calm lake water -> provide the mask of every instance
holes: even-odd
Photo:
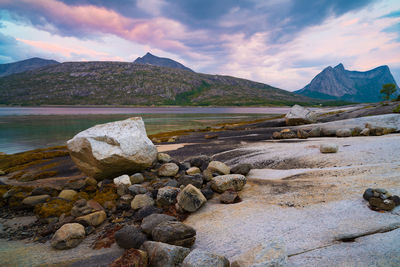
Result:
[[[81,131],[97,124],[105,123],[125,119],[131,117],[138,116],[142,117],[145,123],[147,133],[151,134],[173,130],[203,128],[221,123],[232,122],[236,122],[264,118],[268,118],[277,114],[282,114],[287,112],[290,108],[219,108],[175,107],[149,108],[117,108],[71,107],[0,107],[0,152],[4,152],[10,154],[38,148],[58,145],[62,145],[76,134]]]

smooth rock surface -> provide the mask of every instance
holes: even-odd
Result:
[[[182,267],[230,267],[230,263],[229,260],[222,256],[217,255],[203,250],[198,249],[194,249],[183,261]]]
[[[201,170],[197,167],[192,167],[187,170],[186,171],[187,174],[190,175],[200,174],[201,172]]]
[[[147,136],[143,122],[140,117],[108,123],[95,126],[79,133],[66,143],[71,157],[78,167],[86,174],[99,180],[137,171],[150,167],[157,157],[157,149]]]
[[[51,246],[56,249],[68,249],[73,248],[77,246],[81,243],[85,236],[85,231],[84,227],[80,224],[76,223],[67,223],[69,224],[65,224],[59,229],[58,229],[54,235],[51,240]]]
[[[238,257],[231,265],[233,267],[255,267],[259,266],[272,267],[288,267],[288,257],[286,249],[284,245],[279,242],[274,241],[266,244],[261,244],[257,246],[252,248],[248,251]]]

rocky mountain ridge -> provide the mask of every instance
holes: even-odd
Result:
[[[291,105],[295,103],[309,104],[321,102],[264,84],[228,76],[202,74],[175,68],[161,67],[145,64],[118,62],[67,62],[56,65],[50,66],[27,72],[7,76],[0,78],[0,104],[35,105],[141,105],[196,105],[205,106],[209,105],[222,106],[261,105]]]
[[[51,65],[59,64],[60,63],[54,60],[49,60],[36,57],[28,59],[12,63],[2,64],[0,64],[0,77],[1,77],[13,74],[20,73],[31,70]]]
[[[147,64],[162,67],[176,68],[178,69],[187,70],[193,72],[193,70],[174,60],[167,58],[158,57],[148,52],[145,56],[141,57],[138,57],[134,62],[134,63],[143,64]]]
[[[307,85],[302,89],[294,92],[302,95],[312,97],[324,99],[338,99],[356,102],[377,102],[382,100],[382,96],[379,92],[383,84],[389,83],[393,83],[397,85],[392,75],[388,66],[381,66],[365,72],[346,70],[341,63],[333,68],[330,66],[326,68],[320,73]]]

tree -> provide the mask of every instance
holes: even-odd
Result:
[[[392,83],[387,83],[389,84],[384,84],[382,85],[382,89],[380,91],[381,94],[384,94],[383,98],[385,99],[383,100],[390,100],[390,96],[395,93],[397,89],[396,90],[396,85]]]

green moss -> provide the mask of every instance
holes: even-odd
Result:
[[[70,212],[72,208],[72,202],[67,200],[61,199],[54,199],[45,203],[36,205],[34,211],[40,218],[57,217],[61,216],[63,213],[70,216]]]
[[[80,199],[82,199],[89,200],[90,198],[89,194],[85,192],[78,192],[73,198],[72,202],[74,202]]]
[[[394,108],[393,112],[396,113],[400,113],[400,105],[399,105],[395,108]]]
[[[117,193],[116,192],[116,188],[111,186],[107,186],[100,191],[98,191],[95,193],[94,194],[93,199],[102,205],[107,201],[115,202],[115,201],[118,197]]]
[[[34,165],[41,164],[47,161],[52,158],[65,156],[69,154],[65,147],[66,146],[59,146],[43,149],[38,149],[21,153],[10,155],[0,155],[0,168],[6,173],[14,172],[16,171],[23,170]]]

